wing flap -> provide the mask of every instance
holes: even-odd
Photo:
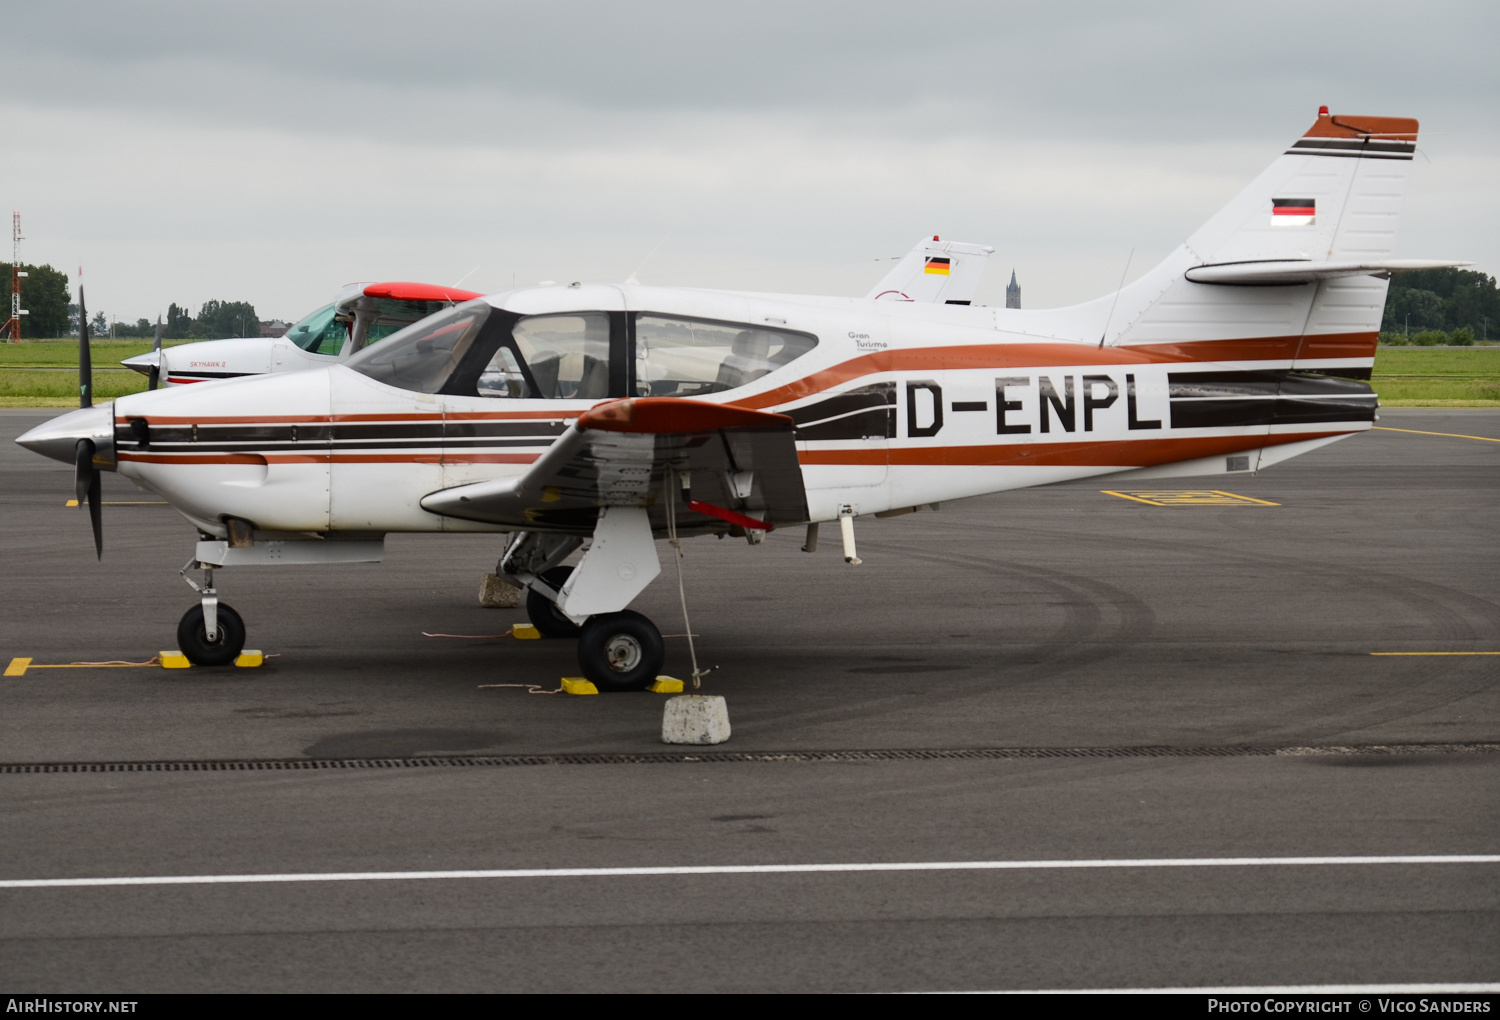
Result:
[[[535,530],[591,533],[602,506],[646,507],[654,530],[666,529],[665,483],[669,470],[689,479],[689,488],[671,494],[679,529],[686,533],[728,529],[734,521],[690,508],[690,501],[728,509],[774,526],[805,522],[808,508],[794,441],[794,422],[787,416],[689,399],[640,397],[606,402],[587,411],[521,476],[454,487],[429,494],[421,503],[426,510],[446,516]]]

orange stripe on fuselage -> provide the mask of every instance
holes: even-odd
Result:
[[[338,453],[314,456],[293,454],[147,454],[122,452],[117,455],[117,460],[154,464],[178,464],[187,465],[216,464],[220,465],[247,464],[406,463],[438,464],[449,463],[531,464],[540,457],[540,453],[470,453],[452,452],[381,454],[352,454]]]
[[[900,348],[866,354],[812,374],[778,388],[734,401],[741,406],[758,409],[785,403],[827,391],[843,383],[872,374],[902,371],[976,370],[1008,371],[1012,369],[1107,365],[1130,365],[1249,361],[1293,361],[1300,357],[1342,358],[1373,357],[1377,333],[1353,333],[1306,337],[1292,336],[1150,344],[1125,347],[1096,347],[1082,344],[1049,342]]]

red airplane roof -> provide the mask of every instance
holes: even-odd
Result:
[[[373,283],[365,287],[363,292],[366,296],[389,298],[399,300],[428,301],[441,301],[446,300],[458,303],[481,297],[480,293],[449,287],[420,283],[396,281]]]

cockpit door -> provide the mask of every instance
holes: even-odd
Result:
[[[626,395],[624,312],[587,310],[509,317],[507,326],[485,334],[481,363],[469,367],[473,378],[457,378],[444,397],[443,487],[447,488],[522,472],[542,454],[576,417],[600,402]]]

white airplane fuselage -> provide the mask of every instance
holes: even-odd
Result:
[[[1246,473],[1370,426],[1376,400],[1366,385],[1335,377],[1302,383],[1301,395],[1279,395],[1290,372],[1346,370],[1368,359],[1335,356],[1297,360],[1300,337],[1251,337],[1214,343],[1105,346],[1079,340],[1049,340],[1004,329],[1017,314],[1000,309],[921,306],[843,299],[809,299],[642,287],[590,286],[523,290],[484,299],[494,307],[523,316],[594,311],[654,312],[749,325],[767,324],[816,336],[814,349],[749,385],[702,396],[702,400],[791,415],[800,421],[797,446],[811,521],[833,520],[846,507],[860,516],[1033,485],[1147,469],[1180,474]],[[112,407],[118,471],[168,500],[206,534],[224,535],[224,517],[244,518],[263,531],[328,532],[498,531],[508,528],[434,514],[420,506],[423,497],[438,490],[523,473],[573,420],[600,400],[501,398],[415,393],[338,366],[271,378],[251,378],[119,398]],[[1182,378],[1207,374],[1246,383],[1233,396],[1183,396]],[[828,405],[850,393],[865,393],[864,410]],[[143,446],[131,426],[138,417],[148,422],[150,441]]]

